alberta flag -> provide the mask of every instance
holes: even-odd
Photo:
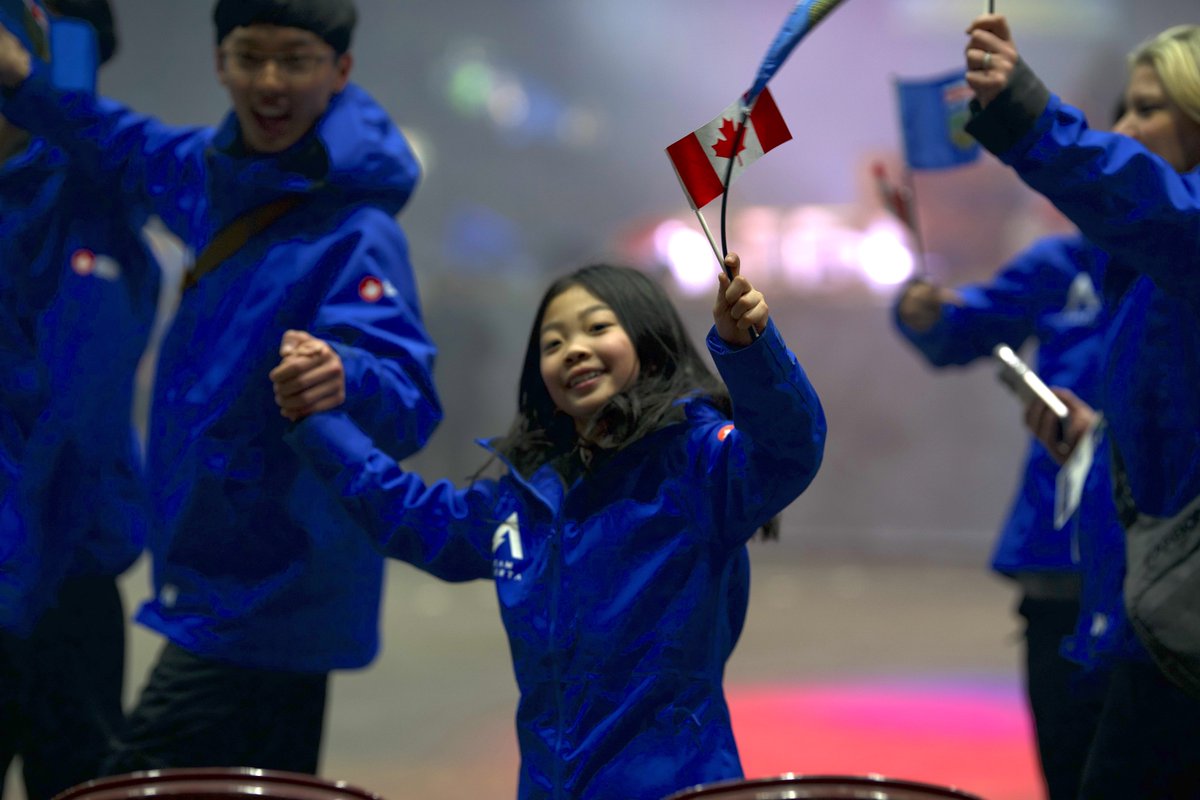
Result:
[[[925,80],[897,80],[896,84],[906,160],[910,169],[944,169],[972,162],[976,159],[981,147],[964,129],[969,117],[969,103],[973,95],[962,70],[947,75]]]
[[[790,139],[791,134],[768,90],[764,88],[753,104],[737,154],[732,152],[737,135],[742,106],[740,100],[734,101],[717,117],[699,129],[670,145],[666,150],[693,208],[698,209],[720,196],[724,190],[723,182],[731,157],[734,161],[731,183],[747,167],[767,152]]]

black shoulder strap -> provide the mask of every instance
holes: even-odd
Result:
[[[276,200],[253,209],[240,216],[218,232],[199,255],[190,269],[185,273],[182,287],[184,291],[196,285],[201,278],[232,256],[257,234],[265,230],[302,202],[306,196],[299,194],[288,194]]]

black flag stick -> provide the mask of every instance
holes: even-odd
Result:
[[[733,277],[730,269],[725,263],[725,258],[728,254],[726,224],[728,198],[734,162],[737,157],[741,147],[750,111],[750,107],[744,107],[734,137],[729,163],[724,177],[720,221],[721,249],[721,266],[728,278],[732,281]],[[752,324],[747,330],[752,341],[757,340],[758,336],[757,331]]]

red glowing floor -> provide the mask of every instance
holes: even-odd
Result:
[[[1042,794],[1030,723],[1019,686],[1014,681],[991,678],[929,677],[923,678],[726,687],[744,768],[748,776],[758,777],[782,774],[873,774],[956,787],[989,800],[1038,800]]]

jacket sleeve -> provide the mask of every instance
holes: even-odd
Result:
[[[407,243],[397,223],[381,211],[368,208],[357,246],[337,275],[318,312],[313,335],[331,342],[343,362],[346,386],[345,411],[382,448],[400,460],[416,452],[426,443],[443,416],[432,375],[436,350],[423,326],[416,286],[408,259]]]
[[[967,285],[956,289],[963,303],[943,305],[941,318],[929,331],[919,332],[901,322],[898,314],[899,300],[892,306],[892,317],[898,331],[934,366],[964,365],[979,358],[989,356],[996,344],[1005,343],[1016,349],[1037,332],[1038,319],[1046,312],[1061,309],[1078,270],[1062,237],[1051,237],[1040,241],[1018,255],[997,273],[989,283]]]
[[[428,485],[417,474],[403,471],[394,459],[374,446],[369,437],[343,412],[334,411],[315,414],[301,421],[285,437],[288,443],[337,495],[343,507],[372,539],[382,554],[408,563],[443,580],[458,582],[492,577],[489,521],[500,489],[496,482],[481,480],[462,490],[445,480]]]
[[[191,225],[196,186],[204,186],[202,150],[196,143],[207,134],[200,128],[176,128],[132,111],[119,104],[84,92],[63,92],[51,86],[47,66],[34,59],[31,75],[18,88],[0,92],[0,113],[12,123],[66,150],[74,167],[96,176],[103,187],[126,194],[132,206],[144,208],[159,216],[167,227],[186,241],[195,241]]]
[[[41,561],[17,508],[16,474],[10,474],[11,464],[0,464],[0,630],[24,638],[30,634],[37,615],[34,609],[34,595],[39,592],[38,580]],[[6,433],[9,426],[0,421],[0,433]]]
[[[771,320],[760,338],[746,347],[736,348],[722,341],[713,327],[706,342],[719,372],[728,387],[733,403],[733,427],[720,421],[696,426],[689,435],[687,456],[695,471],[696,485],[701,487],[702,513],[713,521],[722,540],[739,546],[801,494],[815,477],[822,461],[826,436],[826,420],[818,395]]]
[[[1050,94],[1022,61],[1004,92],[993,103],[976,114],[966,128],[1034,189],[1046,197],[1080,228],[1084,235],[1120,263],[1149,276],[1162,289],[1200,303],[1200,282],[1195,265],[1200,264],[1200,169],[1182,175],[1135,140],[1121,135],[1089,129],[1083,113]]]

